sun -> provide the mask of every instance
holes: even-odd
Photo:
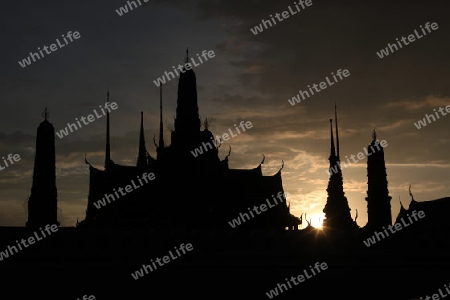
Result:
[[[312,226],[317,229],[322,229],[323,222],[323,218],[324,218],[322,214],[313,214],[315,215],[311,215],[311,217],[308,217],[308,221],[310,221]]]

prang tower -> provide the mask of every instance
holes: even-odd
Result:
[[[44,120],[40,124],[37,130],[35,159],[33,181],[31,190],[31,194],[28,201],[28,220],[25,225],[30,228],[36,228],[50,224],[55,224],[59,226],[57,219],[57,194],[55,168],[55,131],[53,125],[48,121],[49,115],[48,109],[46,107],[43,114]]]
[[[368,212],[368,224],[365,226],[373,230],[377,230],[385,226],[392,225],[391,206],[390,202],[391,198],[389,195],[387,178],[383,148],[377,139],[376,131],[374,130],[372,134],[372,141],[368,147],[370,154],[368,154],[367,165],[368,188],[366,197]]]
[[[349,230],[357,227],[356,223],[352,220],[349,205],[343,189],[343,181],[342,172],[340,166],[339,141],[337,117],[337,108],[335,104],[336,141],[337,145],[337,154],[335,149],[332,123],[332,119],[330,119],[331,145],[329,161],[330,161],[330,173],[331,173],[327,189],[328,196],[327,198],[327,202],[323,211],[326,217],[323,223],[324,228],[330,230]],[[337,172],[332,171],[338,164]]]

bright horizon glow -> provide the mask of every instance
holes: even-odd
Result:
[[[323,214],[314,214],[312,215],[307,217],[308,221],[310,220],[311,224],[314,228],[321,229],[322,229],[323,221],[324,217]]]

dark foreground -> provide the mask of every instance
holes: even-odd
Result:
[[[367,248],[363,243],[363,237],[358,234],[349,235],[327,234],[314,230],[272,232],[246,231],[161,231],[133,230],[116,232],[81,230],[74,228],[59,228],[58,232],[0,261],[0,272],[2,287],[0,299],[81,299],[83,295],[93,295],[99,299],[269,299],[266,293],[285,282],[285,278],[298,277],[306,268],[311,276],[310,265],[325,262],[328,268],[298,284],[285,291],[272,299],[418,299],[422,296],[433,294],[450,282],[450,268],[448,235],[441,233],[398,233]],[[161,258],[183,243],[192,243],[193,249],[136,280],[130,275],[152,260]],[[24,228],[0,228],[0,251],[4,251],[8,245],[16,245],[15,240],[32,236],[33,232]]]

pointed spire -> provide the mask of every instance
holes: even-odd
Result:
[[[335,122],[336,132],[336,140],[337,152],[337,156],[338,160],[340,160],[339,143],[338,125],[337,112],[337,106],[335,102],[335,120],[336,124]]]
[[[107,109],[107,115],[106,113],[107,119],[106,138],[106,142],[105,161],[105,169],[107,169],[110,164],[111,159],[110,156],[110,125],[109,112]],[[107,91],[107,101],[109,104],[109,88]]]
[[[333,129],[332,126],[332,119],[330,119],[330,129],[331,139],[330,154],[330,158],[333,157],[337,156],[336,155],[334,143]]]
[[[164,143],[163,130],[163,120],[162,103],[162,83],[160,86],[160,122],[159,139],[159,149],[163,149],[165,147]]]
[[[196,76],[194,70],[190,69],[180,74],[178,81],[178,85],[177,102],[175,122],[175,128],[171,137],[171,145],[175,147],[180,146],[190,148],[195,144],[194,140],[197,136],[201,128],[202,123],[200,119],[199,112],[197,94],[197,89]],[[189,59],[189,49],[186,49],[186,64]]]
[[[50,116],[49,111],[47,107],[45,107],[44,112],[43,110],[42,116],[46,122],[48,120]]]
[[[389,194],[386,166],[383,147],[380,149],[370,154],[367,158],[367,195],[366,199],[367,203],[367,208],[368,222],[366,226],[374,230],[379,230],[384,226],[388,226],[392,225],[391,202],[392,197]],[[376,131],[373,129],[372,136],[372,140],[368,147],[371,147],[378,144]]]
[[[139,150],[137,161],[137,167],[146,167],[147,165],[147,157],[146,155],[147,153],[145,145],[145,140],[143,122],[143,111],[141,111],[141,118],[140,131]]]
[[[207,118],[205,118],[204,125],[204,129],[207,130],[209,129],[209,124],[210,124]]]
[[[334,138],[332,120],[330,118],[330,131],[331,145],[329,161],[330,161],[330,176],[327,189],[327,193],[328,195],[326,204],[323,210],[325,214],[325,218],[323,222],[323,227],[326,228],[336,230],[347,230],[354,229],[356,225],[351,216],[347,198],[346,197],[344,191],[342,173],[339,159],[336,155],[336,151],[334,143]]]

